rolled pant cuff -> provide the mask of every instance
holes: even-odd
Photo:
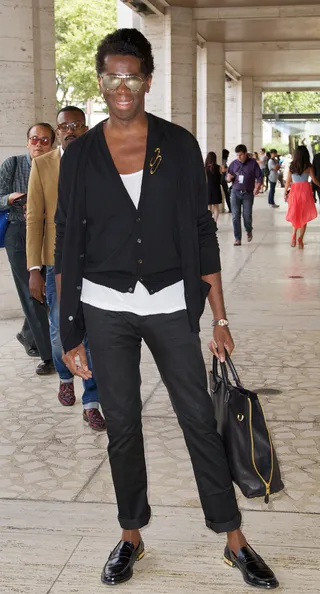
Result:
[[[95,401],[93,402],[91,402],[83,404],[84,411],[85,410],[87,410],[95,408],[95,409],[99,409],[99,402]]]
[[[148,514],[140,518],[136,519],[125,519],[118,516],[118,518],[121,528],[125,530],[135,530],[143,528],[145,526],[147,526],[150,520],[151,516],[151,509]]]
[[[206,526],[217,534],[231,532],[237,530],[241,527],[241,520],[242,520],[240,511],[233,518],[227,522],[220,523],[209,521],[211,520],[206,520]]]

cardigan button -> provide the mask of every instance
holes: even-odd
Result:
[[[73,321],[74,317],[73,319],[73,316],[69,316],[68,319],[69,321]]]
[[[81,253],[80,258],[84,258],[84,254],[82,254]]]
[[[141,222],[141,218],[139,217],[137,217],[136,222],[139,223]]]
[[[129,293],[133,293],[133,288],[131,287],[129,287],[128,291]]]
[[[141,244],[142,243],[142,239],[140,238],[138,238],[137,241],[137,243]]]
[[[80,285],[75,288],[79,291],[82,289],[81,285]]]
[[[87,222],[85,218],[82,222],[83,225],[86,225]]]
[[[142,258],[141,260],[140,258],[138,261],[138,264],[142,264],[143,262]]]

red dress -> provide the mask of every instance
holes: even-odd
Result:
[[[288,210],[286,220],[292,224],[294,228],[299,229],[315,218],[317,218],[317,212],[313,194],[310,183],[308,181],[309,174],[308,172],[301,175],[292,174],[292,183],[288,199]]]

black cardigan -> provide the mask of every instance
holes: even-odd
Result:
[[[203,312],[206,297],[211,287],[200,277],[221,271],[219,249],[216,234],[216,226],[208,209],[206,180],[202,156],[196,139],[184,129],[152,115],[148,114],[148,136],[144,178],[145,182],[144,192],[148,195],[148,178],[150,174],[150,161],[154,159],[156,149],[160,148],[162,159],[169,159],[177,164],[175,168],[178,181],[180,207],[179,226],[179,244],[187,308],[192,332],[199,332],[199,320]],[[55,264],[56,275],[62,273],[62,284],[60,310],[60,329],[63,348],[67,352],[81,343],[85,332],[82,305],[80,300],[85,257],[86,235],[85,180],[86,163],[92,141],[97,133],[97,126],[75,141],[68,147],[61,161],[58,204],[55,218],[56,226],[56,241]]]

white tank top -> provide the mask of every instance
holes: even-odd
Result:
[[[151,295],[142,284],[138,282],[133,293],[122,293],[113,289],[95,283],[83,278],[81,301],[92,306],[105,310],[112,311],[121,311],[130,312],[140,316],[167,313],[167,314],[186,309],[186,304],[184,292],[184,282],[180,281]],[[137,208],[140,200],[143,171],[120,176],[124,185],[136,208]]]

